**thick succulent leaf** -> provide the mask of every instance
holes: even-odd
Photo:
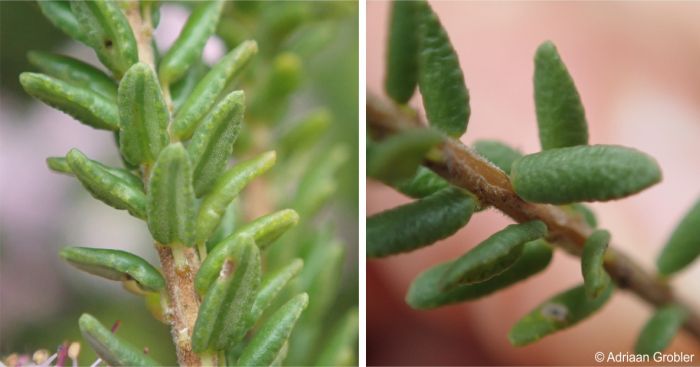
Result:
[[[519,151],[501,142],[493,140],[479,140],[474,143],[473,146],[477,153],[495,165],[506,173],[510,173],[511,167],[514,161],[523,156],[523,154]]]
[[[386,77],[384,86],[387,93],[395,102],[403,104],[408,102],[414,93],[417,83],[419,69],[418,62],[418,55],[419,41],[418,36],[420,3],[411,1],[392,1],[391,16],[387,49]]]
[[[107,166],[95,160],[87,160],[93,165],[99,166],[118,178],[123,180],[132,186],[142,188],[143,186],[141,179],[126,169]],[[56,172],[66,174],[71,176],[75,176],[66,158],[62,157],[49,157],[46,161],[50,169]]]
[[[644,326],[637,340],[635,347],[635,353],[639,354],[652,355],[665,349],[671,342],[684,322],[687,316],[687,312],[679,306],[675,305],[669,305],[656,310],[653,316],[647,322]]]
[[[603,201],[617,199],[634,194],[660,182],[662,175],[657,162],[651,157],[635,149],[609,145],[596,145],[594,146],[579,146],[547,150],[522,157],[514,162],[510,174],[513,186],[517,194],[527,201],[540,203],[565,204],[582,201]]]
[[[700,254],[700,199],[695,202],[693,206],[685,215],[673,232],[663,249],[657,260],[657,267],[660,274],[665,275],[670,275],[681,270],[694,261]]]
[[[101,62],[112,71],[117,79],[121,79],[122,75],[135,63],[138,62],[138,50],[135,37],[126,17],[116,1],[106,0],[95,0],[93,1],[71,1],[71,8],[82,28],[85,35],[85,43],[94,49]]]
[[[454,137],[459,137],[466,131],[468,120],[470,115],[469,96],[457,55],[451,44],[448,36],[437,16],[427,3],[423,3],[419,10],[419,73],[418,82],[427,116],[431,125]]]
[[[213,248],[201,265],[200,269],[195,278],[195,286],[199,294],[205,294],[212,283],[216,278],[222,265],[225,260],[236,248],[240,246],[240,242],[248,238],[252,238],[261,250],[267,246],[289,229],[298,223],[299,217],[293,210],[287,209],[263,216],[247,224],[242,226],[234,233],[224,239]]]
[[[535,57],[534,88],[535,94],[535,101],[541,146],[544,150],[579,145],[586,145],[588,141],[588,131],[586,118],[579,94],[569,73],[562,61],[555,46],[552,42],[547,41],[538,47]]]
[[[604,230],[598,230],[591,234],[586,240],[581,258],[581,267],[583,276],[586,295],[589,299],[595,299],[604,291],[608,288],[610,282],[610,278],[604,268],[604,257],[611,237],[609,232]]]
[[[120,139],[119,144],[122,156],[130,163],[134,165],[145,164],[152,164],[169,141],[167,130],[169,119],[169,113],[154,71],[146,63],[136,63],[128,70],[119,84],[118,95],[118,102],[120,122]]]
[[[599,310],[611,296],[614,288],[611,282],[605,291],[598,297],[592,300],[587,297],[585,289],[583,285],[571,289],[561,293],[541,304],[517,322],[509,332],[508,337],[512,345],[521,346],[532,343],[546,336],[574,325]]]
[[[337,366],[352,365],[357,344],[358,328],[358,310],[355,308],[347,312],[336,324],[331,334],[322,348],[315,365],[320,366]]]
[[[71,38],[86,43],[87,38],[81,25],[71,9],[70,1],[57,0],[36,1],[43,14],[51,23],[62,31]]]
[[[151,233],[156,240],[162,244],[168,244],[179,243],[188,246],[193,245],[194,231],[194,213],[195,199],[192,184],[192,171],[187,152],[181,143],[174,143],[162,150],[153,168],[149,182],[147,209],[148,213],[148,226]]]
[[[450,187],[450,184],[444,179],[429,169],[422,166],[420,166],[414,176],[408,179],[397,181],[393,185],[396,189],[402,193],[412,198],[418,199],[426,197],[446,188]]]
[[[53,54],[37,51],[31,51],[28,55],[28,59],[31,64],[47,75],[67,82],[79,87],[94,91],[111,100],[116,100],[117,94],[117,85],[112,78],[93,66],[71,57]]]
[[[165,282],[162,276],[158,270],[145,260],[131,253],[119,250],[76,247],[66,247],[59,252],[60,256],[74,266],[83,271],[112,280],[122,281],[135,280],[141,290],[155,292],[164,288]]]
[[[146,197],[140,184],[138,185],[131,181],[114,174],[112,169],[107,169],[102,165],[90,160],[86,156],[76,149],[73,149],[67,154],[66,159],[73,173],[83,185],[94,197],[115,208],[128,210],[133,216],[144,219],[146,218]]]
[[[238,366],[267,366],[272,365],[285,344],[291,333],[295,324],[302,312],[308,304],[309,296],[305,293],[301,293],[293,298],[277,310],[258,331],[243,352],[238,361]]]
[[[310,168],[306,170],[299,183],[290,205],[305,218],[310,218],[315,215],[322,206],[333,194],[337,188],[337,175],[338,171],[349,158],[349,152],[347,146],[343,145],[336,145],[332,149],[326,153],[318,156],[316,161],[312,163]]]
[[[160,364],[147,355],[140,349],[129,344],[106,328],[96,319],[92,316],[86,313],[81,315],[79,322],[79,327],[84,339],[88,342],[102,360],[111,366],[155,366]]]
[[[420,200],[385,211],[367,218],[367,257],[382,257],[415,250],[452,235],[467,223],[475,209],[474,199],[469,195],[457,189],[450,188],[438,192]]]
[[[280,152],[280,156],[289,156],[307,150],[316,144],[331,125],[331,115],[328,110],[322,108],[309,113],[300,120],[293,124],[291,128],[281,133],[277,139],[277,145]]]
[[[41,74],[25,72],[20,75],[20,82],[26,92],[32,96],[53,107],[68,114],[83,123],[98,129],[111,130],[117,130],[119,126],[119,120],[117,106],[115,102],[89,89],[81,87]]]
[[[240,233],[248,235],[254,238],[257,244],[261,249],[265,249],[283,234],[296,225],[299,221],[299,215],[293,209],[284,209],[279,211],[266,215],[260,217],[240,228]]]
[[[201,120],[218,99],[218,97],[226,87],[242,70],[248,62],[257,52],[257,44],[253,41],[245,41],[221,59],[199,82],[179,109],[175,117],[172,128],[173,133],[180,139],[188,139],[192,134]]]
[[[213,110],[197,128],[188,146],[188,151],[193,164],[194,186],[196,196],[200,197],[207,193],[220,175],[232,153],[234,143],[238,136],[242,124],[245,105],[245,97],[243,91],[233,91],[215,106]]]
[[[287,284],[296,276],[300,273],[303,267],[303,261],[300,259],[295,259],[289,264],[274,272],[267,274],[263,279],[260,288],[253,304],[247,318],[247,322],[248,328],[255,324],[260,318],[268,307],[271,306],[276,297]]]
[[[202,302],[192,336],[193,350],[200,352],[208,348],[219,350],[230,348],[244,337],[248,325],[246,319],[255,299],[258,288],[260,284],[261,268],[260,252],[251,238],[247,237],[240,242],[223,264],[218,276],[213,285],[207,292]]]
[[[411,129],[395,135],[379,143],[373,145],[372,149],[367,161],[367,175],[389,183],[407,179],[414,176],[429,150],[438,144],[442,139],[441,134],[434,130],[430,129]]]
[[[519,282],[545,269],[552,259],[552,247],[543,240],[538,240],[525,244],[521,257],[506,271],[484,282],[459,286],[449,290],[441,290],[440,283],[452,262],[440,264],[429,269],[420,274],[412,283],[405,300],[414,309],[429,309],[451,304],[472,300],[480,298]]]
[[[207,41],[214,32],[217,26],[224,4],[221,0],[202,2],[197,5],[189,17],[178,37],[162,58],[158,68],[160,80],[166,85],[170,84],[177,81],[183,76],[193,63],[200,59],[202,52]]]
[[[213,187],[210,191],[203,199],[200,205],[195,224],[196,232],[196,238],[198,242],[203,242],[212,234],[219,224],[226,209],[233,199],[237,197],[241,190],[255,178],[269,170],[274,164],[277,156],[273,150],[262,154],[252,159],[238,163],[221,175],[216,181]]]
[[[462,285],[484,282],[508,270],[521,256],[525,244],[547,235],[547,227],[542,221],[532,221],[527,223],[510,225],[502,230],[497,232],[456,260],[452,264],[446,272],[441,283],[443,289],[450,289]]]

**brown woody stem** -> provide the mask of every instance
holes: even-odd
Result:
[[[561,208],[553,205],[529,203],[520,198],[514,191],[507,175],[456,139],[447,138],[440,144],[441,154],[426,161],[425,165],[454,185],[468,190],[475,195],[484,206],[492,206],[510,217],[517,222],[524,222],[537,219],[546,223],[549,230],[547,240],[571,254],[580,258],[585,241],[593,230],[581,218],[573,216]],[[689,315],[683,327],[696,338],[700,340],[700,315],[675,295],[668,283],[646,271],[629,257],[611,245],[606,256],[605,268],[618,287],[632,292],[645,301],[655,307],[673,303],[685,308]],[[392,103],[383,101],[367,93],[367,126],[373,136],[380,139],[408,128],[414,128],[422,125],[413,111],[406,111]]]
[[[200,265],[200,261],[195,248],[189,247],[179,244],[172,244],[164,245],[156,242],[155,246],[159,256],[166,284],[167,301],[162,303],[167,306],[163,313],[171,326],[171,334],[176,350],[179,365],[188,366],[217,365],[217,354],[197,354],[192,349],[192,335],[199,309],[200,301],[194,286],[194,279]],[[148,64],[155,69],[151,40],[153,31],[150,15],[150,8],[146,7],[142,13],[138,2],[132,0],[126,8],[125,12],[137,42],[140,61]],[[144,187],[148,187],[151,166],[143,164],[141,168]],[[167,85],[163,91],[167,104],[172,112],[172,103]]]

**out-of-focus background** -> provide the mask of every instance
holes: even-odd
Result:
[[[572,75],[585,106],[592,144],[617,144],[634,147],[655,156],[663,170],[664,182],[638,195],[621,201],[592,205],[602,227],[612,231],[613,243],[649,269],[673,227],[700,194],[700,28],[700,2],[431,2],[458,53],[471,97],[472,116],[463,142],[470,143],[478,139],[497,138],[528,153],[539,151],[532,87],[533,55],[539,43],[552,39]],[[429,311],[413,311],[402,301],[412,279],[429,267],[460,255],[511,221],[504,216],[491,210],[473,217],[469,225],[451,238],[426,249],[381,260],[369,260],[367,266],[367,365],[521,365],[593,365],[595,352],[632,352],[636,336],[652,310],[632,295],[619,291],[600,313],[570,329],[548,337],[528,347],[514,348],[507,342],[506,333],[519,318],[548,297],[581,282],[580,265],[574,259],[558,251],[547,270],[523,283],[478,301]],[[367,87],[370,92],[383,96],[384,62],[390,2],[370,1],[367,6]],[[367,215],[371,215],[409,200],[377,182],[367,182]],[[700,309],[700,264],[696,264],[673,280],[680,295]],[[694,364],[700,357],[700,343],[681,332],[668,351],[695,353]],[[415,95],[410,105],[420,107],[420,95]]]
[[[92,198],[75,179],[48,171],[45,157],[63,155],[74,146],[91,157],[112,165],[121,165],[111,133],[92,129],[26,95],[18,84],[18,73],[33,70],[26,60],[26,52],[33,49],[71,55],[99,66],[93,51],[69,39],[45,20],[35,2],[1,1],[0,9],[0,357],[14,352],[30,354],[41,347],[53,350],[64,340],[80,340],[77,319],[82,312],[92,313],[109,326],[114,321],[121,320],[120,335],[139,346],[147,346],[154,358],[170,366],[176,362],[168,328],[153,319],[144,307],[142,299],[124,291],[119,284],[83,273],[61,261],[56,253],[66,245],[124,249],[140,255],[154,264],[159,264],[145,223]],[[353,2],[316,3],[292,2],[281,4],[245,2],[235,9],[230,2],[221,21],[232,16],[219,30],[221,37],[214,37],[207,45],[203,58],[211,65],[239,40],[257,37],[262,55],[291,47],[301,55],[301,75],[299,85],[282,110],[285,115],[274,117],[284,123],[300,119],[311,108],[323,106],[332,118],[321,144],[327,148],[345,146],[346,160],[336,175],[338,185],[326,208],[314,222],[330,223],[336,236],[346,247],[342,278],[333,306],[337,313],[357,304],[357,204],[358,38],[357,4]],[[189,3],[166,3],[161,8],[161,22],[154,35],[161,49],[168,47],[176,38],[189,13]],[[84,345],[81,363],[92,363],[95,355]],[[260,69],[254,61],[249,68]]]

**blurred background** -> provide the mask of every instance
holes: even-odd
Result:
[[[539,150],[532,86],[533,58],[537,46],[546,39],[554,41],[578,88],[586,110],[591,144],[618,144],[637,148],[654,156],[663,168],[663,183],[626,200],[591,205],[598,215],[599,225],[612,231],[613,243],[649,269],[674,226],[700,195],[700,78],[700,2],[431,2],[459,55],[471,99],[472,113],[464,142],[469,144],[478,139],[499,139],[529,154]],[[459,256],[511,221],[502,214],[491,210],[473,217],[469,225],[449,239],[413,253],[367,262],[367,364],[375,365],[593,365],[595,352],[632,352],[637,335],[652,310],[629,293],[618,292],[600,313],[572,328],[520,349],[509,345],[506,336],[513,323],[545,299],[582,281],[578,261],[558,251],[548,269],[523,283],[480,300],[430,311],[413,311],[402,300],[412,280],[426,268]],[[370,1],[367,6],[367,89],[377,95],[383,96],[385,50],[390,2]],[[367,215],[373,214],[410,200],[378,182],[367,181]],[[696,263],[673,280],[679,294],[700,310],[700,265]],[[700,356],[700,343],[681,332],[668,351],[695,353],[695,364]],[[422,110],[419,94],[409,104]]]
[[[121,320],[120,335],[139,346],[148,346],[153,358],[171,366],[176,360],[167,327],[151,318],[140,298],[124,291],[120,284],[81,273],[58,259],[59,248],[69,245],[126,249],[157,265],[158,261],[145,223],[92,198],[75,179],[48,171],[45,157],[62,155],[75,146],[87,155],[111,165],[121,165],[112,134],[90,128],[24,94],[17,80],[20,72],[33,70],[26,60],[26,52],[33,49],[65,54],[100,65],[91,49],[69,39],[45,20],[35,2],[1,1],[0,12],[0,357],[13,353],[31,353],[41,347],[53,351],[65,340],[80,340],[77,319],[82,312],[92,313],[106,325]],[[244,39],[256,39],[261,49],[238,87],[255,91],[247,97],[246,127],[236,146],[235,158],[269,149],[278,149],[278,165],[270,172],[267,189],[252,188],[274,210],[291,207],[300,211],[304,220],[289,241],[298,241],[307,253],[331,244],[342,249],[333,273],[324,273],[331,290],[322,296],[326,300],[323,320],[300,320],[299,332],[319,324],[330,325],[357,304],[358,132],[358,15],[356,2],[299,2],[271,3],[247,1],[227,3],[217,34],[205,47],[204,64],[211,64]],[[164,3],[161,8],[161,21],[154,35],[162,51],[175,40],[189,13],[190,2]],[[310,139],[303,141],[284,140],[288,133],[308,119],[315,119]],[[293,200],[305,192],[299,182],[323,187],[315,198],[305,193],[307,199],[318,200],[315,206],[299,208]],[[92,363],[95,358],[89,347],[83,347],[81,363]],[[290,348],[290,357],[303,362],[304,347]],[[310,168],[324,165],[331,167],[309,178]],[[289,253],[276,253],[274,258],[283,261]]]

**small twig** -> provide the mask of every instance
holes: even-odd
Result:
[[[156,242],[155,246],[159,256],[166,283],[167,299],[163,303],[167,305],[165,315],[171,326],[171,333],[176,350],[179,365],[186,366],[217,365],[217,356],[199,355],[192,351],[192,335],[199,309],[200,301],[194,286],[194,278],[200,266],[200,261],[195,249],[176,244],[164,245]],[[138,2],[130,2],[125,12],[138,44],[139,60],[155,68],[153,55],[152,42],[153,29],[150,14],[150,8],[146,7],[142,14]],[[141,170],[144,187],[148,187],[151,166],[143,165]],[[169,90],[166,85],[163,92],[166,103],[172,112],[172,103]]]
[[[469,190],[485,205],[493,206],[519,223],[537,219],[546,223],[549,230],[548,241],[575,256],[581,256],[584,243],[593,230],[582,220],[569,214],[561,208],[553,205],[529,203],[521,199],[514,191],[507,175],[502,171],[482,158],[474,151],[457,140],[447,138],[441,145],[442,156],[425,162],[428,167],[454,185]],[[611,245],[606,256],[605,268],[619,288],[629,290],[655,307],[673,303],[685,308],[690,315],[683,326],[686,330],[700,340],[700,317],[696,311],[676,296],[668,284],[646,271],[629,257]],[[374,135],[381,138],[398,132],[407,128],[414,128],[421,125],[419,121],[411,117],[393,104],[382,101],[368,93],[367,104],[367,125]]]

